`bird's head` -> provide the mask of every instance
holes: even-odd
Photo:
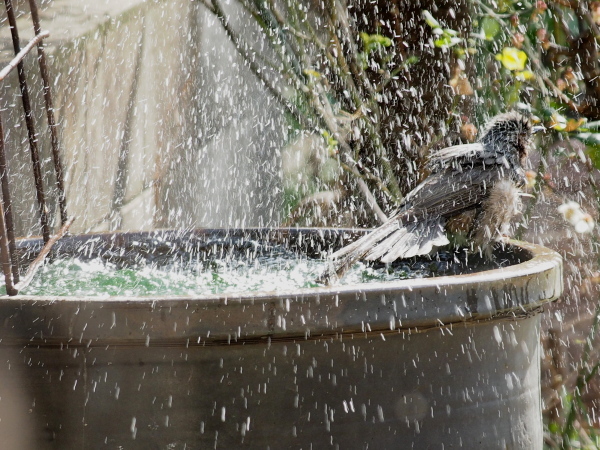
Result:
[[[516,152],[522,164],[527,157],[532,135],[533,134],[544,129],[544,127],[538,126],[533,126],[530,119],[515,110],[510,112],[501,114],[492,118],[484,130],[480,139],[481,143],[492,148],[496,151],[500,152],[508,150]]]

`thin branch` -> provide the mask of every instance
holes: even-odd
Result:
[[[277,8],[273,0],[267,0],[270,7],[270,9],[273,15],[282,29],[284,29],[288,28],[288,24],[282,14]]]
[[[368,77],[362,68],[357,56],[359,52],[352,38],[352,34],[350,30],[348,22],[344,20],[342,15],[337,22],[341,25],[338,28],[332,19],[339,17],[336,15],[329,20],[335,35],[335,30],[338,29],[343,32],[344,39],[349,48],[349,55],[351,58],[351,62],[345,62],[350,72],[354,74],[367,91],[368,97],[375,98],[375,91]],[[335,4],[333,11],[337,11],[337,7],[343,9],[343,7],[337,0],[333,0]],[[336,40],[341,54],[343,55],[342,47],[336,35]]]
[[[286,72],[288,77],[293,78],[294,84],[300,88],[308,97],[311,105],[317,113],[318,117],[322,117],[326,127],[337,140],[342,149],[348,154],[352,154],[352,150],[345,138],[339,131],[337,122],[326,96],[324,92],[318,92],[318,84],[305,84],[295,76],[295,72],[288,66]],[[387,218],[379,206],[374,196],[370,191],[359,172],[356,170],[351,170],[353,174],[359,177],[357,181],[359,188],[365,197],[368,205],[372,208],[379,219],[383,221],[387,220]],[[284,65],[286,65],[284,57]],[[356,90],[355,86],[351,86]],[[360,104],[360,99],[357,99]]]
[[[75,217],[71,217],[61,228],[56,234],[49,239],[33,262],[29,266],[28,270],[18,283],[14,287],[15,291],[20,291],[29,285],[45,258],[52,248],[55,243],[64,236],[75,219]]]
[[[280,12],[264,9],[265,4],[261,4],[263,9],[258,12],[253,11],[246,4],[246,8],[258,22],[271,44],[279,53],[283,70],[281,74],[288,83],[305,96],[318,121],[322,123],[324,129],[328,129],[338,142],[339,147],[349,156],[353,155],[353,150],[340,130],[325,91],[318,89],[320,85],[310,82],[306,83],[301,77],[298,67],[290,65],[289,51],[293,52],[283,38],[283,17]],[[282,95],[279,89],[263,75],[263,70],[255,63],[256,52],[241,40],[230,25],[220,5],[218,0],[212,0],[212,11],[219,20],[227,35],[238,52],[247,63],[252,71],[262,82],[270,93],[307,129],[313,128],[307,122],[305,116],[294,108]],[[395,177],[389,175],[392,167],[385,169],[389,163],[378,135],[369,121],[365,120],[367,131],[378,152],[391,186],[386,192],[394,191],[395,184],[398,190],[391,196],[396,199],[401,198]],[[358,172],[353,173],[360,176],[358,183],[359,188],[376,214],[380,219],[385,216],[377,204],[375,198]],[[339,64],[344,61],[341,46],[338,41],[338,64],[331,58],[332,71],[349,75],[349,70],[344,71]],[[363,110],[364,106],[357,89],[352,83],[349,90],[353,93],[358,110]],[[316,37],[316,33],[308,24],[309,32]],[[274,16],[265,22],[265,13]],[[351,76],[341,77],[347,81],[352,81]],[[319,45],[324,45],[317,39],[313,39]],[[329,51],[324,53],[329,56]]]
[[[44,39],[50,35],[49,31],[42,31],[27,43],[27,45],[20,50],[15,56],[0,72],[0,81],[3,81],[6,77],[25,57],[31,50],[31,49],[37,45]]]
[[[559,1],[555,0],[555,2],[549,2],[548,6],[552,14],[557,18],[557,22],[565,36],[567,41],[572,42],[573,40],[573,36],[566,20],[563,13],[562,9],[555,7],[555,3],[560,5]]]
[[[337,50],[337,57],[343,72],[348,74],[352,74],[359,80],[366,90],[369,98],[367,102],[361,99],[359,92],[351,77],[348,78],[352,81],[351,85],[355,91],[350,93],[356,95],[355,102],[361,105],[361,109],[371,109],[375,122],[378,123],[381,115],[379,107],[376,98],[377,94],[370,81],[362,69],[357,58],[358,51],[352,39],[348,23],[340,19],[336,21],[337,6],[341,6],[337,0],[331,0],[335,2],[335,6],[332,10],[332,16],[328,17],[330,35],[333,43]],[[393,199],[396,203],[400,203],[403,198],[395,173],[391,165],[386,149],[383,144],[380,133],[372,121],[367,119],[364,122],[368,135],[382,166]],[[346,60],[341,43],[336,33],[337,29],[344,31],[345,41],[350,49],[349,56],[353,59],[350,63]],[[336,22],[340,24],[339,28],[336,26]],[[368,102],[368,106],[364,105]]]
[[[212,4],[210,4],[208,0],[196,0],[209,10],[212,14],[216,14],[215,10],[213,8]]]
[[[354,167],[346,165],[346,170],[355,175],[360,190],[361,190],[367,201],[367,203],[373,210],[377,216],[381,223],[387,222],[388,218],[378,205],[376,200],[374,196],[369,189],[362,176],[358,170]]]
[[[579,2],[579,0],[554,0],[554,2],[563,6],[567,7],[571,9],[576,9]]]
[[[301,23],[309,33],[313,42],[326,58],[330,65],[333,74],[339,82],[342,87],[352,94],[350,99],[347,99],[351,102],[350,106],[357,111],[361,106],[363,102],[349,73],[345,72],[336,61],[331,52],[321,40],[312,26],[306,13]]]
[[[273,83],[268,80],[263,74],[264,71],[255,62],[256,53],[253,49],[248,51],[247,45],[242,45],[241,41],[238,37],[236,33],[231,27],[218,1],[219,0],[212,0],[213,14],[217,17],[231,42],[236,50],[247,64],[254,75],[258,78],[273,97],[284,107],[286,111],[300,123],[307,128],[311,128],[311,125],[307,122],[305,117],[300,113],[296,109],[288,100],[284,98],[282,94]]]
[[[297,57],[298,49],[293,47],[290,42],[286,37],[287,34],[284,25],[279,24],[277,17],[267,4],[261,0],[254,0],[255,6],[258,10],[258,14],[266,26],[265,34],[271,41],[273,47],[279,50],[282,63],[292,67],[287,70],[291,69],[296,77],[302,78],[303,72],[300,62]]]
[[[373,181],[376,184],[378,189],[382,192],[386,194],[390,197],[392,196],[384,182],[377,176],[369,172],[364,171],[366,172],[360,176],[365,180]],[[341,163],[342,169],[356,176],[356,172],[352,170],[352,164],[345,163]]]

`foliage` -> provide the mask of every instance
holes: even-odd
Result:
[[[589,1],[546,1],[520,2],[507,0],[498,3],[497,9],[487,2],[476,2],[479,11],[480,37],[478,41],[478,53],[486,56],[495,53],[495,58],[499,63],[497,78],[484,87],[486,103],[503,109],[526,104],[534,116],[553,132],[546,138],[546,149],[554,142],[568,142],[571,138],[584,143],[589,160],[588,180],[594,191],[596,209],[600,204],[596,182],[596,169],[600,168],[600,135],[597,124],[600,117],[600,86],[595,78],[600,74],[600,63],[597,53],[600,17],[600,3]],[[583,398],[586,387],[597,374],[598,362],[594,360],[593,351],[600,315],[600,304],[597,303],[594,319],[584,346],[574,388],[570,392],[565,385],[559,421],[549,422],[546,443],[549,448],[597,448],[597,434],[594,430],[594,424]],[[577,203],[566,199],[560,210],[566,220],[579,232],[593,232],[595,226],[592,217],[582,211]],[[552,188],[551,183],[544,175],[545,167],[540,163],[537,175],[538,183],[534,192],[537,197],[544,188]],[[490,67],[489,63],[477,60],[479,68]],[[598,240],[594,232],[591,240]]]
[[[513,107],[529,109],[539,121],[588,144],[590,159],[597,164],[600,135],[597,129],[586,129],[586,121],[600,120],[600,65],[595,47],[600,13],[599,3],[573,0],[540,1],[493,0],[448,3],[464,13],[450,26],[448,14],[425,10],[420,11],[416,30],[431,43],[431,55],[446,66],[446,87],[452,87],[451,95],[440,94],[432,101],[448,118],[432,136],[425,136],[416,151],[401,145],[407,138],[403,130],[388,126],[394,117],[406,119],[399,107],[390,106],[389,98],[413,88],[410,72],[423,74],[412,68],[423,59],[424,47],[406,49],[406,36],[398,35],[393,28],[406,19],[406,11],[383,7],[381,2],[370,8],[361,1],[349,3],[333,0],[323,3],[307,0],[237,0],[237,4],[253,19],[268,49],[259,51],[233,25],[235,18],[224,10],[219,0],[204,0],[206,7],[213,12],[250,68],[285,109],[294,128],[323,136],[330,155],[349,176],[339,182],[353,181],[368,203],[377,209],[371,198],[377,198],[383,209],[392,209],[418,180],[424,156],[454,128],[484,122],[487,116]],[[473,103],[471,117],[464,120],[464,104]],[[422,77],[418,80],[430,90],[440,87]],[[575,49],[592,49],[586,53]]]
[[[227,13],[219,0],[205,0],[205,5],[218,19],[237,50],[252,71],[283,107],[290,122],[290,129],[322,136],[327,153],[345,176],[335,178],[334,184],[322,188],[346,192],[348,198],[362,197],[375,214],[371,213],[364,224],[372,224],[373,217],[386,218],[381,208],[390,210],[401,201],[405,192],[416,183],[417,175],[413,166],[416,154],[407,158],[405,152],[399,151],[397,143],[406,141],[405,136],[398,136],[398,129],[404,126],[401,120],[394,124],[399,115],[389,104],[394,92],[400,93],[408,88],[398,86],[398,79],[420,61],[421,55],[398,47],[398,40],[380,25],[361,25],[356,8],[335,1],[322,3],[312,1],[236,0],[246,13],[241,22],[250,16],[262,36],[259,40],[266,48],[260,51],[249,43],[247,37],[233,25],[237,21],[235,14]],[[454,46],[463,41],[452,28],[440,28],[437,38],[441,47]]]
[[[423,176],[426,156],[438,146],[474,140],[478,126],[495,114],[513,108],[524,110],[550,130],[542,147],[543,157],[553,142],[579,141],[585,145],[590,183],[595,193],[595,204],[600,206],[600,192],[595,185],[595,171],[600,168],[600,59],[598,53],[600,30],[600,2],[587,0],[453,0],[429,3],[430,8],[416,11],[397,2],[286,0],[236,0],[262,33],[261,46],[252,46],[233,25],[235,18],[225,12],[219,0],[203,0],[206,6],[218,19],[242,58],[285,110],[293,130],[321,137],[324,156],[318,164],[333,163],[344,176],[329,177],[331,181],[316,183],[289,193],[286,207],[292,217],[294,209],[322,191],[337,191],[330,199],[350,198],[354,203],[359,196],[380,221]],[[563,399],[563,422],[549,424],[554,436],[548,440],[565,449],[573,442],[577,422],[585,422],[586,412],[580,396],[584,385],[599,371],[590,354],[600,314],[598,306],[575,390]],[[595,229],[595,220],[570,199],[564,199],[563,215],[576,231],[589,233]],[[542,163],[530,175],[534,198],[528,206],[526,215],[544,189],[554,189]]]

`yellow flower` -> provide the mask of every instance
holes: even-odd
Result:
[[[515,73],[516,77],[518,80],[523,81],[530,80],[534,78],[534,75],[532,71],[528,70],[525,70],[521,71]]]
[[[305,69],[304,72],[307,75],[313,78],[317,79],[321,78],[321,74],[317,71],[310,69]]]
[[[505,47],[500,54],[496,54],[496,59],[501,62],[504,67],[512,71],[522,71],[525,69],[525,65],[527,61],[527,56],[525,52],[516,48],[512,47]]]

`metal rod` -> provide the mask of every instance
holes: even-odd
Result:
[[[0,72],[0,81],[3,81],[6,77],[24,58],[31,50],[34,46],[43,41],[44,38],[49,37],[50,34],[49,31],[42,31],[35,36]]]
[[[60,156],[60,149],[58,135],[58,131],[55,120],[53,103],[49,72],[46,60],[43,40],[40,40],[37,47],[38,51],[38,61],[43,82],[43,88],[48,124],[51,136],[51,142],[54,165],[56,176],[56,187],[58,191],[58,198],[61,220],[63,226],[68,220],[64,182],[64,173]],[[38,8],[35,0],[29,0],[29,2],[35,34],[38,35],[42,34]]]
[[[43,183],[41,171],[41,167],[37,145],[37,140],[34,117],[32,112],[23,61],[21,60],[17,66],[23,105],[25,112],[25,119],[27,127],[34,176],[40,217],[40,221],[44,242],[49,242],[50,235]],[[12,0],[5,0],[6,9],[9,22],[15,55],[20,53],[20,46],[17,25]]]
[[[2,205],[0,201],[0,256],[2,268],[4,274],[6,291],[8,295],[14,296],[19,292],[14,287],[12,277],[11,263],[4,219],[4,213]]]
[[[36,258],[29,266],[28,270],[22,278],[20,282],[15,285],[14,288],[17,292],[25,288],[32,280],[47,254],[49,253],[53,245],[60,239],[61,239],[73,222],[75,218],[71,217],[61,228],[56,235],[52,236],[44,246]]]
[[[9,248],[8,235],[6,227],[4,209],[2,200],[0,203],[0,260],[5,280],[6,291],[8,295],[16,295],[18,291],[16,291],[13,285],[11,255]],[[3,150],[4,147],[4,137],[2,133],[0,136],[0,143]]]
[[[5,142],[2,122],[0,117],[0,179],[2,195],[2,199],[4,212],[5,226],[12,269],[13,280],[14,284],[19,282],[19,265],[16,250],[16,244],[14,230],[14,224],[12,212],[12,203],[10,194],[8,172],[6,159]]]

